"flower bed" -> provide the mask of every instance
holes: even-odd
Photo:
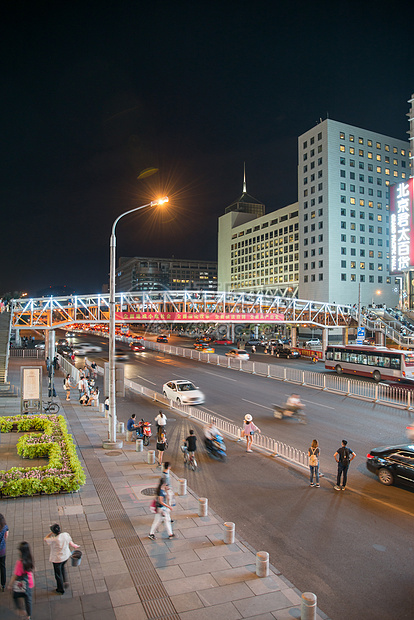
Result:
[[[20,438],[17,444],[17,451],[20,456],[31,459],[42,457],[49,457],[49,465],[38,467],[14,467],[7,471],[0,470],[0,493],[2,497],[14,497],[44,493],[49,494],[61,492],[75,492],[85,483],[85,475],[76,452],[72,437],[68,432],[63,416],[39,414],[37,415],[21,415],[6,417],[0,417],[0,432],[5,433],[15,430],[19,432],[28,431],[42,431],[38,433],[31,433]]]

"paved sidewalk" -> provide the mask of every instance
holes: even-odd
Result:
[[[210,510],[207,517],[198,517],[198,500],[190,490],[182,497],[176,496],[176,505],[173,513],[175,538],[170,541],[161,526],[155,542],[147,538],[153,518],[149,508],[153,497],[147,494],[157,485],[161,470],[147,463],[147,452],[136,453],[134,443],[124,445],[124,450],[106,451],[102,449],[102,440],[107,437],[107,420],[94,408],[79,406],[77,400],[65,403],[61,378],[57,375],[55,383],[63,413],[77,445],[87,478],[86,484],[78,493],[0,500],[0,511],[5,515],[10,531],[7,547],[7,573],[9,577],[17,557],[17,544],[26,539],[33,549],[36,566],[36,582],[32,619],[49,620],[62,616],[76,620],[145,620],[149,619],[214,620],[252,619],[261,620],[286,620],[300,617],[300,592],[273,567],[268,578],[258,578],[255,574],[255,552],[246,544],[236,539],[233,545],[223,543],[224,525],[220,517]],[[48,549],[43,540],[53,522],[59,522],[81,548],[83,555],[80,567],[69,567],[69,587],[63,596],[56,593],[52,566],[48,560]],[[3,396],[0,400],[0,415],[19,413],[20,398]],[[10,593],[0,593],[0,618],[4,620],[15,617]],[[15,463],[11,450],[13,443],[3,435],[0,447],[0,468],[5,467],[6,457]],[[10,370],[10,378],[16,385],[19,371],[18,362],[13,360]],[[172,475],[174,490],[178,492],[178,480]],[[326,615],[319,611],[316,618],[327,619]]]

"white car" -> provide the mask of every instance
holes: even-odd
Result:
[[[196,404],[201,404],[205,402],[205,396],[190,380],[173,380],[163,384],[163,395],[167,398],[179,404],[185,404],[189,405]]]
[[[241,349],[231,349],[230,351],[226,352],[226,356],[235,358],[243,360],[249,360],[249,355],[245,350]]]
[[[86,355],[92,353],[96,353],[102,351],[102,349],[100,346],[92,345],[88,343],[82,343],[74,346],[74,351],[75,355]]]
[[[305,345],[306,347],[319,346],[321,345],[321,343],[320,339],[313,339],[306,341]]]

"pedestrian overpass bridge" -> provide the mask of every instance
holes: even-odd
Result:
[[[357,323],[357,310],[349,305],[319,302],[286,297],[230,292],[194,291],[117,292],[115,300],[116,323],[173,323],[236,324],[256,324],[305,326],[331,329],[340,327],[345,328]],[[12,300],[12,328],[20,330],[48,330],[60,328],[66,328],[75,323],[109,323],[109,294],[104,294],[59,297],[25,298]]]

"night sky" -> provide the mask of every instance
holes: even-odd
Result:
[[[145,209],[122,220],[117,227],[118,256],[153,256],[217,260],[217,219],[242,192],[243,165],[246,161],[247,191],[266,204],[267,213],[297,200],[297,136],[327,117],[406,140],[408,100],[414,91],[414,49],[411,2],[267,2],[202,2],[86,1],[23,2],[16,0],[2,4],[2,80],[1,115],[2,167],[1,194],[2,209],[0,294],[17,289],[34,295],[48,286],[65,285],[79,293],[99,292],[108,278],[110,226],[120,213],[167,193],[172,198],[167,210]],[[155,166],[159,173],[138,181],[141,170]]]

